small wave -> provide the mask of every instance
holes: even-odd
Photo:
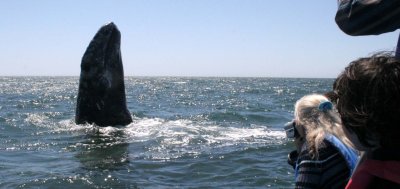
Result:
[[[32,124],[39,127],[46,127],[50,126],[46,123],[50,123],[49,118],[49,117],[42,113],[28,113],[30,114],[26,114],[26,117],[24,121],[28,123]]]
[[[186,84],[188,82],[182,81],[179,81],[175,82],[172,83],[176,84]]]

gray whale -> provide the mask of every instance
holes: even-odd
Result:
[[[132,118],[126,104],[124,78],[122,61],[120,49],[121,36],[120,32],[114,23],[110,23],[102,26],[91,41],[82,58],[81,67],[81,72],[80,77],[75,120],[76,124],[93,123],[99,126],[105,126],[126,125],[132,122]]]

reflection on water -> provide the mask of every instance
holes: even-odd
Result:
[[[83,168],[91,170],[95,169],[108,170],[113,170],[118,169],[129,163],[128,154],[128,148],[129,144],[125,140],[124,132],[121,130],[116,130],[111,132],[103,133],[98,129],[92,133],[88,134],[86,141],[80,144],[81,148],[76,155],[76,157],[81,163]]]

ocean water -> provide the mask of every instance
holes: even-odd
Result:
[[[294,149],[292,142],[286,139],[282,127],[285,122],[292,120],[294,102],[304,95],[312,93],[324,93],[331,89],[333,79],[256,78],[201,78],[179,77],[126,77],[125,82],[128,107],[134,120],[131,124],[122,127],[99,127],[92,125],[75,125],[74,120],[79,77],[0,77],[0,188],[294,188],[294,179],[293,170],[287,163],[287,154]]]

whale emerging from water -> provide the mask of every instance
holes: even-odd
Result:
[[[86,50],[82,58],[81,67],[81,71],[79,83],[79,90],[78,94],[75,120],[76,124],[93,123],[99,126],[105,126],[126,125],[132,122],[132,118],[126,105],[126,101],[124,79],[123,68],[120,49],[121,34],[115,24],[112,22],[101,27],[92,40]]]

